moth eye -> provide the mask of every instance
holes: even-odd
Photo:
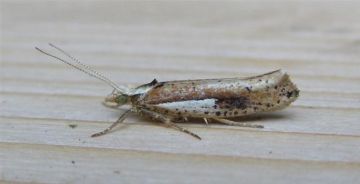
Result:
[[[298,97],[300,92],[300,90],[294,90],[293,94],[294,94],[295,97]]]

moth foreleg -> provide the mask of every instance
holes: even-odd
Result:
[[[126,117],[131,111],[131,109],[129,109],[120,116],[117,121],[116,121],[110,126],[106,129],[100,132],[96,133],[90,136],[93,137],[97,137],[105,134],[109,132],[110,131],[119,124],[123,122],[123,121]]]
[[[264,126],[263,125],[251,124],[252,123],[237,122],[226,119],[212,118],[215,120],[221,123],[232,126],[246,127],[253,128],[264,128]]]
[[[172,119],[168,117],[159,113],[155,112],[145,109],[141,109],[140,112],[141,114],[149,117],[155,120],[161,121],[165,125],[181,131],[190,135],[200,140],[201,140],[201,137],[194,133],[182,127],[177,125],[170,120]]]

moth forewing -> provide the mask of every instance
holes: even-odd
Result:
[[[271,111],[286,107],[298,97],[299,91],[296,87],[290,80],[288,75],[279,70],[262,75],[244,79],[240,78],[214,79],[200,80],[174,81],[164,82],[154,86],[152,90],[148,91],[144,96],[139,103],[143,106],[157,112],[178,118],[183,117],[212,118],[229,118],[242,116],[260,112]]]
[[[199,118],[203,118],[206,123],[211,119],[229,125],[256,128],[260,128],[263,126],[240,122],[235,122],[227,119],[256,113],[276,110],[284,108],[297,99],[299,92],[295,84],[292,83],[288,75],[280,70],[256,76],[245,78],[206,79],[177,81],[157,82],[156,78],[152,82],[133,88],[128,88],[118,85],[103,75],[84,64],[63,50],[51,44],[48,44],[71,60],[69,61],[36,48],[39,51],[87,74],[102,81],[115,89],[109,96],[105,98],[104,105],[113,108],[130,103],[132,107],[128,110],[114,123],[108,128],[101,132],[91,135],[94,137],[103,135],[112,130],[115,126],[123,121],[130,112],[134,112],[140,115],[154,119],[163,123],[167,126],[172,127],[188,134],[196,138],[201,139],[199,136],[173,123],[179,121],[187,121],[189,117]]]

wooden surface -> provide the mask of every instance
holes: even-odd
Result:
[[[115,2],[93,1],[89,2],[1,1],[1,80],[0,133],[0,183],[231,183],[360,183],[360,14],[358,2],[323,1],[309,2],[268,1],[264,2]],[[259,74],[280,68],[288,72],[301,90],[300,98],[290,107],[282,111],[254,116],[242,120],[262,124],[266,127],[260,130],[238,128],[214,124],[207,126],[197,120],[181,125],[202,136],[203,140],[199,141],[183,133],[155,125],[151,121],[132,115],[114,133],[91,139],[90,135],[109,126],[124,111],[105,108],[101,104],[102,99],[111,92],[111,88],[35,51],[34,45],[49,50],[48,41],[57,44],[84,62],[93,66],[122,85],[136,85],[149,82],[155,77],[160,81],[168,80],[244,76]]]

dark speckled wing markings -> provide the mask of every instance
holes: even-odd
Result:
[[[127,110],[109,127],[103,131],[92,135],[92,137],[103,135],[112,130],[115,126],[123,121],[130,112],[134,112],[142,116],[148,117],[161,122],[165,125],[179,130],[192,136],[201,139],[200,137],[192,132],[177,125],[173,121],[185,120],[189,117],[203,118],[207,124],[209,118],[225,124],[235,126],[258,128],[262,128],[262,126],[240,122],[236,122],[226,119],[228,118],[242,116],[255,113],[277,110],[287,107],[290,103],[296,100],[299,94],[299,90],[291,81],[288,75],[280,70],[275,71],[261,75],[245,78],[204,79],[198,80],[171,81],[165,82],[158,82],[155,78],[152,82],[133,88],[118,85],[102,74],[96,71],[89,66],[82,63],[68,53],[52,44],[48,44],[65,57],[60,57],[40,49],[36,48],[40,52],[66,64],[101,81],[114,88],[113,92],[105,98],[104,105],[108,107],[115,108],[126,104],[130,104],[131,108]]]
[[[288,75],[280,70],[277,70],[266,74],[247,78],[236,78],[214,79],[196,80],[174,81],[159,83],[157,84],[143,96],[141,104],[157,112],[177,117],[220,118],[225,118],[242,116],[255,113],[275,110],[284,108],[296,99],[298,95],[298,91],[296,87],[290,80]]]

